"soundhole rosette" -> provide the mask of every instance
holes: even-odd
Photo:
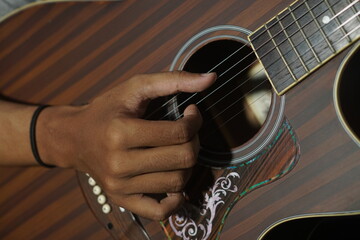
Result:
[[[269,142],[279,128],[283,119],[285,96],[278,96],[272,89],[261,66],[246,39],[251,32],[243,28],[230,25],[223,25],[210,28],[198,33],[185,43],[173,60],[170,70],[181,70],[200,73],[209,72],[216,72],[218,76],[216,83],[208,89],[203,92],[195,94],[180,93],[172,97],[168,104],[168,114],[171,119],[177,119],[181,117],[184,110],[189,104],[196,104],[202,113],[203,119],[203,125],[199,133],[200,143],[199,163],[205,165],[218,168],[241,163],[257,155]]]

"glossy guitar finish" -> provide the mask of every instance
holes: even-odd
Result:
[[[240,26],[253,31],[291,3],[292,1],[268,0],[246,1],[129,1],[118,2],[63,2],[34,5],[2,21],[0,28],[0,88],[3,95],[22,101],[53,104],[82,104],[101,92],[137,73],[155,72],[168,70],[175,56],[187,40],[205,29],[224,24]],[[360,148],[348,135],[340,123],[334,107],[333,88],[336,73],[348,50],[345,50],[286,94],[285,116],[282,123],[288,123],[296,134],[301,153],[298,163],[287,175],[246,195],[236,203],[228,214],[220,235],[222,239],[256,239],[267,226],[283,218],[295,215],[325,212],[353,211],[360,209]],[[0,238],[5,239],[108,239],[109,235],[94,217],[85,202],[73,171],[57,169],[51,170],[36,168],[0,168]],[[159,223],[140,219],[151,239],[164,239],[165,235]],[[131,229],[125,227],[120,230],[129,240],[134,236]],[[106,225],[106,216],[102,222]]]

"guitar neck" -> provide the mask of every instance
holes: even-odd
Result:
[[[360,4],[359,0],[306,0],[302,1],[297,1],[259,28],[249,36],[249,40],[258,58],[262,63],[270,81],[276,92],[280,95],[284,93],[326,62],[357,40],[360,36]]]

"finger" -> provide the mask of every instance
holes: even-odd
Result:
[[[151,121],[140,119],[131,119],[125,122],[126,126],[118,126],[114,129],[123,129],[121,134],[125,134],[124,138],[126,139],[123,144],[130,148],[137,147],[150,147],[165,146],[184,143],[189,141],[196,135],[200,128],[202,123],[201,114],[195,105],[189,105],[184,112],[184,117],[176,121]],[[120,125],[125,123],[119,122]]]
[[[150,173],[136,176],[131,178],[127,180],[126,184],[126,188],[119,189],[121,192],[121,194],[132,194],[149,193],[147,194],[155,193],[178,192],[182,192],[191,176],[191,170],[178,170],[176,171],[162,172]]]
[[[132,80],[127,82],[132,89],[130,91],[133,102],[136,106],[132,106],[132,108],[139,106],[142,102],[159,97],[164,96],[171,95],[180,92],[190,92],[188,93],[198,92],[202,91],[209,87],[216,79],[216,73],[200,74],[196,74],[192,73],[175,71],[176,72],[170,72],[140,75],[135,76]]]
[[[159,201],[155,199],[145,195],[139,194],[131,195],[125,199],[127,200],[121,200],[123,207],[132,212],[143,217],[150,219],[159,221],[164,220],[170,216],[174,212],[179,208],[184,201],[184,196],[180,193],[173,193]]]
[[[132,172],[131,176],[134,176],[147,173],[155,172],[170,171],[175,170],[186,169],[194,167],[196,163],[199,150],[199,141],[197,136],[195,136],[192,141],[179,145],[166,146],[162,147],[142,149],[135,149],[128,152],[128,158],[133,160],[131,161],[127,161],[122,163],[122,169],[127,169]]]
[[[142,86],[140,94],[148,99],[156,98],[161,96],[165,96],[173,94],[180,92],[199,92],[204,90],[208,87],[215,81],[216,77],[215,73],[202,74],[198,74],[186,72],[174,71],[176,72],[155,73],[157,74],[143,75],[138,81],[138,85]]]

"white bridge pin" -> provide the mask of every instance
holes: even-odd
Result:
[[[102,207],[102,212],[105,214],[107,214],[111,212],[111,206],[110,205],[106,203],[106,205],[105,203]]]

